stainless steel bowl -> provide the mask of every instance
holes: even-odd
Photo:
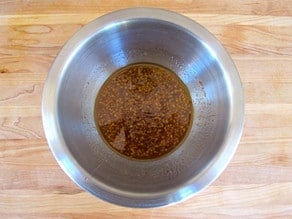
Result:
[[[122,10],[108,14],[97,19],[85,26],[70,39],[60,52],[52,66],[46,81],[43,96],[42,115],[45,132],[50,147],[59,164],[69,177],[85,190],[104,200],[120,205],[132,207],[157,207],[179,202],[195,194],[204,188],[217,178],[227,165],[236,150],[242,132],[244,111],[244,105],[242,85],[236,68],[231,59],[223,47],[215,37],[200,25],[184,16],[165,10],[149,8],[134,8]],[[100,88],[105,81],[114,71],[131,63],[150,62],[162,65],[176,72],[189,89],[193,102],[195,111],[193,123],[189,135],[181,146],[171,154],[158,160],[144,161],[129,160],[114,152],[103,142],[96,129],[93,114],[95,99]]]

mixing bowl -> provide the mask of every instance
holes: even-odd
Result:
[[[50,147],[58,163],[71,179],[85,190],[102,199],[115,204],[132,207],[157,207],[179,202],[195,194],[204,188],[217,178],[227,165],[236,150],[242,132],[244,111],[244,104],[242,86],[237,70],[231,59],[223,47],[215,37],[200,25],[184,16],[165,10],[149,8],[134,8],[117,11],[100,17],[83,27],[67,42],[58,55],[51,68],[44,87],[42,107],[42,115],[45,133]],[[102,139],[97,130],[94,119],[94,105],[97,94],[102,85],[113,72],[129,64],[139,62],[156,63],[170,69],[176,73],[189,89],[194,108],[194,118],[188,135],[180,147],[173,152],[160,159],[145,161],[127,159],[110,149]]]

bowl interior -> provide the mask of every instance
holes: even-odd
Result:
[[[126,21],[116,22],[99,30],[88,38],[76,49],[64,68],[58,92],[57,111],[58,123],[65,142],[73,158],[90,176],[92,181],[105,185],[113,190],[133,193],[141,195],[146,194],[160,194],[164,192],[175,190],[190,181],[195,179],[201,175],[212,161],[218,156],[230,124],[231,112],[231,84],[230,80],[213,51],[202,39],[185,29],[172,23],[155,19],[131,19]],[[189,89],[194,106],[194,117],[192,126],[188,136],[182,145],[172,153],[160,159],[152,161],[138,161],[126,159],[113,151],[103,142],[96,129],[93,115],[95,99],[100,88],[107,78],[116,70],[129,64],[138,62],[148,62],[160,64],[176,72]]]

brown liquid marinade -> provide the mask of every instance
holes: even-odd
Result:
[[[120,69],[111,75],[101,88],[97,96],[95,104],[95,120],[100,133],[108,145],[116,151],[127,157],[141,160],[158,158],[168,153],[177,147],[184,139],[190,127],[193,115],[193,110],[192,101],[188,90],[176,74],[160,65],[148,63],[132,64]]]

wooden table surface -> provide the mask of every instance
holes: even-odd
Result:
[[[257,1],[251,0],[240,1],[216,0],[183,0],[169,1],[165,0],[85,1],[24,1],[2,0],[0,4],[0,218],[75,218],[79,217],[108,218],[119,217],[128,218],[132,217],[139,218],[190,218],[247,217],[292,217],[292,0],[282,0]],[[244,131],[239,147],[231,163],[220,177],[209,187],[196,196],[182,203],[168,207],[156,209],[133,209],[116,206],[102,201],[83,191],[71,181],[59,167],[50,151],[45,138],[41,118],[41,99],[44,82],[51,64],[64,43],[78,30],[88,22],[108,12],[118,9],[132,6],[144,6],[159,7],[179,12],[202,24],[222,42],[231,55],[238,69],[243,82],[246,104],[246,113]]]

